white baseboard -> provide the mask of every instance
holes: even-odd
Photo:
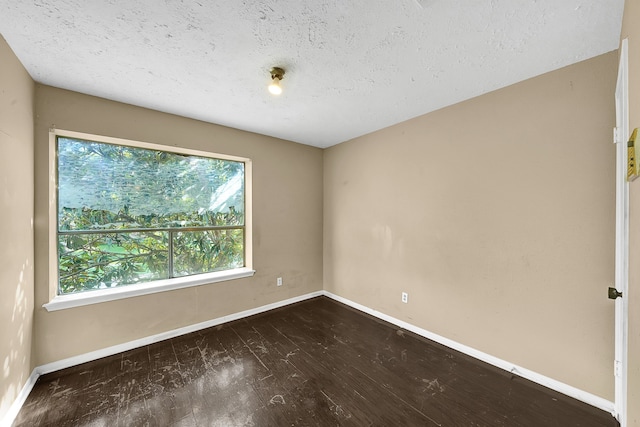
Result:
[[[0,422],[0,427],[10,427],[40,375],[67,368],[168,339],[250,316],[323,295],[363,312],[390,323],[465,354],[566,395],[615,415],[614,403],[605,399],[543,375],[518,366],[470,347],[428,331],[324,290],[314,292],[285,300],[184,327],[124,343],[39,366],[35,368],[13,404]]]
[[[473,348],[418,327],[344,298],[326,291],[322,291],[324,295],[334,300],[344,304],[419,335],[482,361],[566,395],[610,413],[614,416],[616,412],[614,403],[608,400],[535,372],[508,362]]]
[[[11,406],[8,411],[0,421],[0,427],[10,427],[14,421],[19,412],[40,375],[37,371],[37,369],[34,369]]]

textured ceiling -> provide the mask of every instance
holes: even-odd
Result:
[[[499,88],[618,48],[624,0],[246,0],[240,1],[218,0],[0,0],[0,32],[34,79],[45,84],[320,147],[326,147]],[[272,65],[286,68],[282,96],[275,97],[266,90]]]

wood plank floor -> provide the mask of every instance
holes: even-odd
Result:
[[[36,384],[15,421],[16,426],[462,426],[595,426],[619,426],[609,414],[422,338],[324,297],[320,297],[265,313],[42,376]]]

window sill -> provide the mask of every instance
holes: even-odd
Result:
[[[218,282],[253,276],[256,271],[249,268],[240,268],[231,270],[163,280],[135,285],[131,285],[114,288],[91,291],[54,297],[50,302],[43,305],[46,310],[50,312],[70,308],[145,295],[149,294]]]

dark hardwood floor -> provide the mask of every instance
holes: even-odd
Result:
[[[320,297],[220,326],[204,330],[42,376],[36,384],[15,421],[16,426],[424,426],[619,426],[609,414],[405,331],[324,297]]]

